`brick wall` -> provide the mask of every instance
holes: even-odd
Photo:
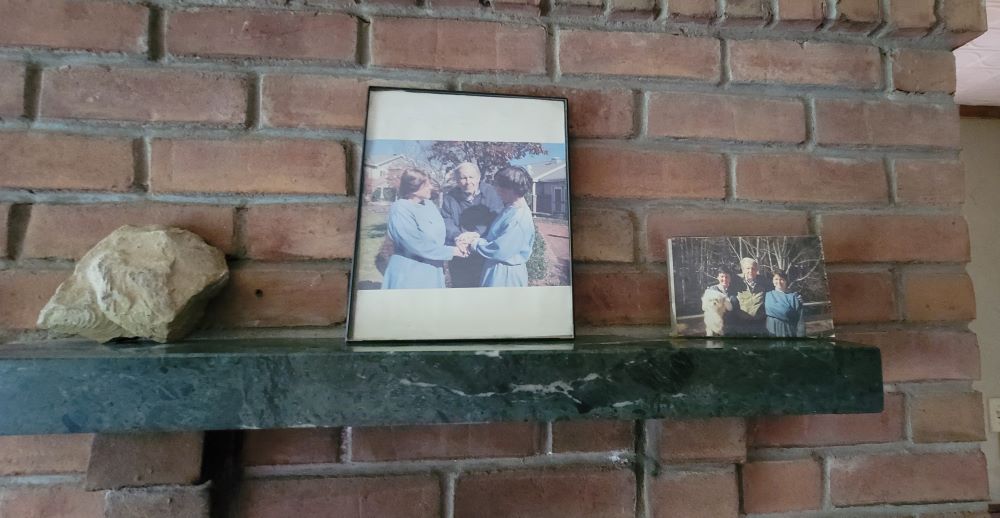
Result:
[[[216,472],[222,446],[206,437],[204,474],[199,472],[202,435],[17,437],[0,439],[0,515],[21,517],[206,516],[210,499],[218,516],[511,517],[713,517],[783,513],[787,516],[985,516],[986,487],[980,395],[970,388],[980,371],[976,337],[965,329],[976,305],[963,265],[969,258],[968,233],[958,208],[964,198],[951,49],[983,30],[984,16],[977,0],[361,0],[160,0],[140,1],[0,0],[0,335],[7,341],[45,339],[33,326],[37,312],[88,246],[121,224],[160,223],[190,228],[230,255],[234,279],[213,308],[202,334],[342,334],[367,85],[382,85],[568,96],[573,161],[576,318],[581,329],[660,334],[668,323],[665,241],[669,236],[756,233],[814,233],[825,239],[836,322],[842,337],[882,348],[887,396],[882,414],[652,422],[543,423],[249,432],[235,435],[242,483],[216,481],[211,499],[202,483]]]

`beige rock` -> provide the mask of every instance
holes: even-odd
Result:
[[[218,292],[228,279],[228,270],[223,253],[189,231],[155,225],[138,227],[126,225],[114,231],[88,251],[76,265],[73,275],[62,284],[39,314],[38,327],[68,334],[78,334],[103,342],[120,337],[140,337],[162,342],[179,339],[191,331],[203,314],[206,302]]]

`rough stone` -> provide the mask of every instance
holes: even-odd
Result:
[[[202,316],[207,301],[219,291],[229,276],[224,254],[206,243],[197,235],[185,230],[155,225],[135,227],[127,225],[121,227],[99,242],[77,263],[73,275],[62,284],[39,314],[38,327],[62,333],[77,334],[102,342],[121,337],[140,337],[162,342],[179,339],[192,330]]]

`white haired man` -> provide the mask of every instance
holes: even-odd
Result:
[[[765,294],[774,288],[768,278],[760,273],[758,261],[750,257],[743,257],[740,262],[741,272],[733,286],[739,306],[734,309],[734,335],[751,336],[768,336],[766,325]]]
[[[441,213],[446,225],[446,245],[456,245],[456,237],[467,232],[474,232],[483,236],[489,227],[504,209],[503,201],[491,185],[481,182],[482,176],[478,166],[470,162],[465,162],[458,165],[451,173],[455,186],[443,195]],[[449,264],[451,287],[480,287],[484,258],[476,253],[464,258],[455,257]]]

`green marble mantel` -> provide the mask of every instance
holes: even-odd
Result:
[[[594,337],[559,343],[567,349],[531,350],[522,349],[526,344],[477,344],[479,351],[456,344],[391,351],[353,349],[341,340],[311,339],[206,340],[164,345],[141,344],[108,346],[80,343],[50,343],[0,346],[0,435],[93,432],[202,430],[503,421],[732,416],[772,414],[863,413],[880,411],[884,403],[879,350],[824,340],[679,340]]]

